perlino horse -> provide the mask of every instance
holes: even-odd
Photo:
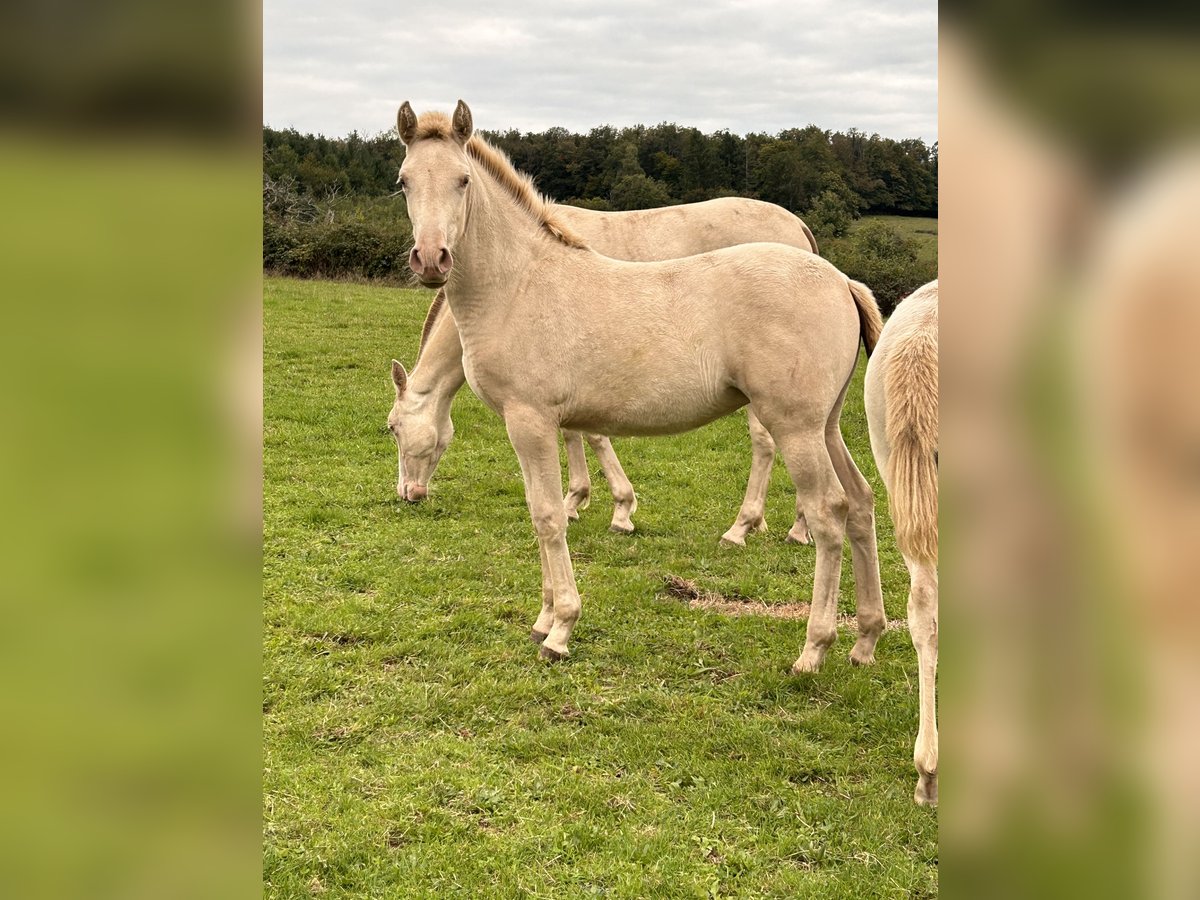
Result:
[[[817,242],[805,223],[788,211],[773,204],[745,198],[723,198],[659,209],[611,213],[554,205],[554,214],[596,251],[609,257],[639,261],[655,261],[687,256],[742,243],[768,240],[817,252]],[[387,424],[396,441],[399,455],[397,494],[412,503],[424,499],[437,465],[455,433],[450,414],[452,399],[465,382],[462,366],[462,347],[452,313],[446,308],[444,291],[439,291],[426,317],[418,352],[418,363],[410,374],[394,359],[390,370],[396,397]],[[636,495],[607,436],[563,431],[568,463],[568,488],[565,503],[568,519],[575,519],[590,501],[591,484],[583,446],[585,437],[596,455],[615,501],[610,530],[627,534],[635,530],[631,518],[637,507]],[[775,454],[775,444],[752,411],[748,410],[753,459],[744,500],[735,522],[721,538],[724,543],[743,546],[750,531],[766,531],[765,500]],[[809,535],[802,517],[790,529],[787,540],[807,544]]]
[[[897,543],[910,574],[908,621],[919,664],[920,721],[913,759],[919,776],[914,798],[920,804],[937,805],[938,740],[935,695],[938,642],[938,483],[937,460],[938,438],[938,281],[925,285],[900,303],[884,328],[868,364],[865,381],[865,403],[873,455],[887,488]]]
[[[463,370],[474,392],[503,419],[520,463],[542,562],[542,609],[531,631],[544,659],[563,659],[581,607],[567,542],[556,436],[560,427],[606,434],[663,434],[695,429],[750,402],[782,454],[797,491],[797,513],[804,516],[816,547],[812,610],[804,647],[792,670],[816,672],[836,637],[836,609],[843,541],[848,533],[853,555],[859,634],[850,659],[870,663],[885,622],[879,576],[872,489],[854,464],[840,434],[839,417],[862,339],[870,352],[882,323],[870,289],[850,280],[824,259],[782,244],[754,243],[670,261],[638,263],[613,260],[590,250],[499,151],[473,135],[472,113],[460,100],[452,119],[436,112],[418,119],[407,102],[400,108],[397,130],[408,151],[399,176],[415,235],[410,264],[425,287],[445,287],[463,345]]]

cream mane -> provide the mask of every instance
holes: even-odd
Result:
[[[429,337],[445,305],[446,297],[446,289],[441,289],[437,293],[429,309],[423,326],[416,358],[414,366],[419,363]]]
[[[532,216],[543,229],[564,245],[576,248],[587,248],[587,243],[554,215],[552,203],[536,189],[531,176],[516,169],[504,152],[488,143],[476,134],[468,140],[465,148],[468,155],[488,173],[522,209]],[[418,119],[413,142],[425,139],[453,139],[452,118],[440,112],[425,112]]]

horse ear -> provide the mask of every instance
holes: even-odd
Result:
[[[417,124],[417,118],[409,102],[405,101],[401,106],[398,112],[397,127],[400,139],[406,146],[410,144],[415,136]]]
[[[469,107],[460,99],[457,104],[452,120],[453,133],[456,141],[463,146],[470,138],[473,132],[473,119]]]
[[[398,393],[404,393],[407,383],[407,375],[403,366],[399,361],[393,359],[391,362],[391,375],[393,383]]]

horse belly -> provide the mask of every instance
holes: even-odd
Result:
[[[562,425],[573,429],[618,436],[659,435],[680,433],[696,429],[747,404],[747,398],[738,390],[725,384],[705,386],[703,382],[666,379],[647,379],[637,390],[605,392],[592,397],[579,397],[566,414]]]

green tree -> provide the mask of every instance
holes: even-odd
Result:
[[[836,191],[827,189],[817,197],[804,216],[806,222],[820,240],[842,237],[846,233],[853,219],[851,210],[841,195]]]
[[[917,288],[937,277],[937,263],[919,261],[916,244],[894,228],[882,222],[871,221],[863,224],[853,233],[848,241],[823,248],[830,261],[849,276],[866,284],[871,288],[883,312],[889,314],[900,300]]]
[[[614,209],[623,210],[645,209],[669,205],[672,198],[666,186],[660,182],[645,175],[626,175],[619,179],[614,186],[609,199]]]

